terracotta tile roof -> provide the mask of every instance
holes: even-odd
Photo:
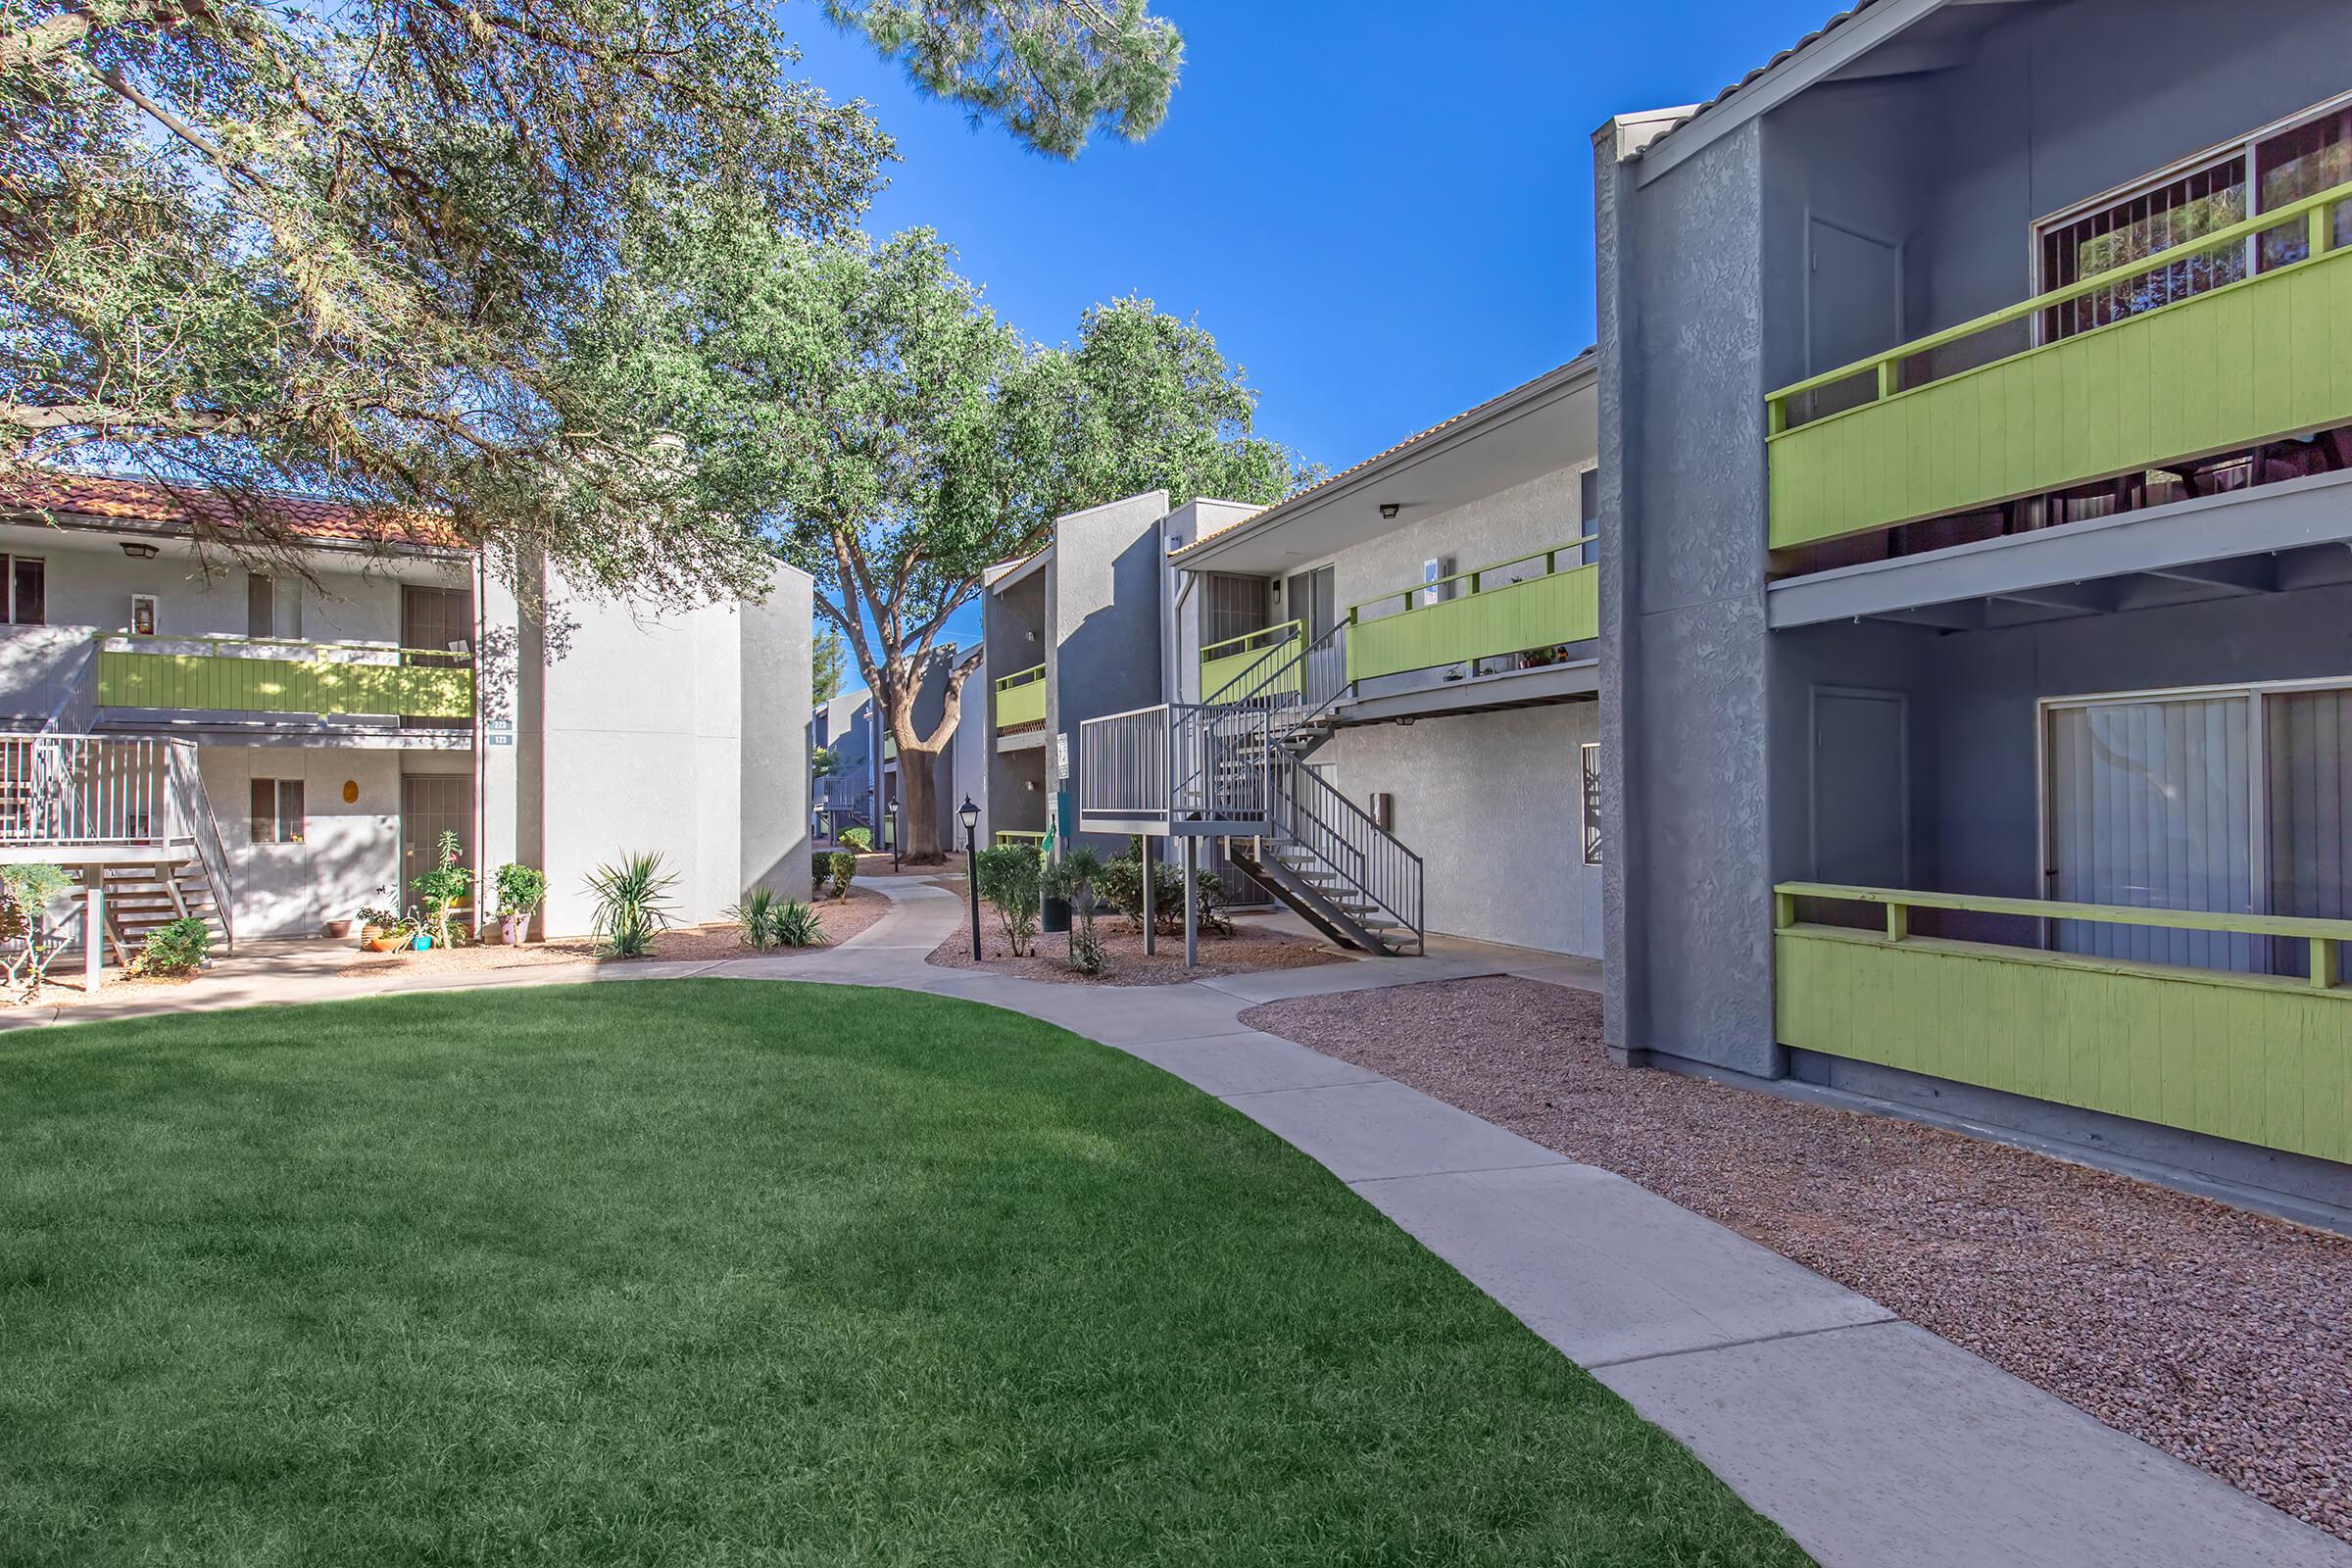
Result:
[[[60,514],[189,529],[200,523],[230,534],[244,527],[246,522],[221,500],[200,487],[170,488],[149,480],[117,476],[56,472],[29,479],[0,480],[0,512]],[[431,515],[289,495],[271,498],[291,533],[298,536],[409,548],[463,551],[470,548],[461,535]]]
[[[1725,103],[1768,74],[1808,49],[1878,4],[1881,0],[1856,0],[1851,8],[1833,17],[1820,27],[1722,90],[1713,97],[1698,105],[1671,127],[1654,138],[1629,161],[1638,161],[1688,125]]]
[[[1213,530],[1205,531],[1173,555],[1178,557],[1251,523],[1273,512],[1297,505],[1452,428],[1474,420],[1537,383],[1555,377],[1595,357],[1597,350],[1591,347],[1568,363],[1450,416],[1273,504],[1234,519]]]

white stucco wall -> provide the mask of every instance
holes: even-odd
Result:
[[[1314,760],[1334,763],[1330,781],[1362,807],[1376,791],[1395,795],[1395,831],[1425,862],[1426,922],[1430,931],[1597,958],[1602,951],[1600,867],[1583,864],[1580,745],[1598,739],[1596,705],[1578,703],[1342,730]]]
[[[199,767],[230,862],[233,893],[230,904],[236,938],[318,936],[326,920],[352,917],[362,906],[377,902],[377,888],[398,877],[402,753],[384,750],[208,745],[199,749]],[[256,777],[304,780],[306,843],[297,844],[253,843],[249,786]],[[462,754],[434,760],[436,765],[466,768],[470,760]],[[357,801],[342,799],[346,782],[357,784]]]

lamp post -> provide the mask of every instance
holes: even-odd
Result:
[[[982,960],[976,870],[976,828],[980,811],[968,795],[957,813],[966,835],[967,866],[972,941],[972,957],[976,963]]]
[[[903,868],[903,840],[902,800],[895,795],[889,804],[894,873]]]

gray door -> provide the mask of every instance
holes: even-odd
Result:
[[[1814,880],[1845,885],[1906,889],[1910,883],[1908,817],[1907,701],[1901,693],[1816,687],[1812,697],[1811,831]]]
[[[472,775],[471,774],[410,774],[402,776],[401,812],[401,907],[419,904],[415,881],[437,865],[439,838],[444,831],[458,834],[462,854],[461,864],[478,871],[473,835]]]
[[[1304,635],[1311,641],[1327,635],[1336,623],[1336,567],[1324,566],[1313,571],[1291,576],[1286,584],[1285,607],[1287,617],[1304,622]]]
[[[1809,223],[1808,373],[1818,374],[1888,349],[1902,341],[1900,256],[1895,246],[1816,218]],[[1876,390],[1866,377],[1850,385],[1839,384],[1813,395],[1816,403],[1806,416],[1817,416],[1868,402]]]

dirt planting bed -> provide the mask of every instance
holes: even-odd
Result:
[[[1160,936],[1156,954],[1146,956],[1141,933],[1130,931],[1123,920],[1099,920],[1098,931],[1104,941],[1110,967],[1095,977],[1081,974],[1067,966],[1067,937],[1039,935],[1026,956],[1015,958],[991,910],[982,910],[984,966],[991,972],[1050,982],[1134,986],[1176,984],[1217,975],[1242,974],[1345,961],[1348,956],[1333,947],[1243,919],[1229,938],[1204,932],[1200,941],[1200,966],[1187,970],[1185,963],[1182,936]],[[927,956],[930,964],[955,968],[973,967],[969,915],[955,934]]]
[[[2352,1536],[2352,1242],[2143,1183],[1947,1132],[1668,1074],[1611,1067],[1602,1046],[1597,996],[1514,978],[1490,978],[1280,1002],[1245,1011],[1242,1021],[1389,1076],[1580,1160],[1614,1171],[1858,1291],[2099,1418],[2345,1540]]]
[[[351,962],[335,972],[343,976],[375,975],[396,968],[402,973],[422,975],[475,972],[589,962],[628,962],[602,956],[591,938],[565,938],[518,946],[486,945],[383,954],[353,952]],[[673,928],[654,938],[652,960],[706,961],[821,952],[823,948],[772,949],[759,956],[743,944],[738,926],[730,922]],[[816,902],[828,945],[837,945],[863,931],[889,911],[890,901],[878,891],[854,886],[846,900],[823,899]]]

